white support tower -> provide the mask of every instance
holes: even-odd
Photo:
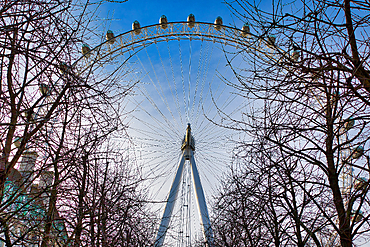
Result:
[[[195,146],[195,142],[193,137],[191,134],[191,128],[189,123],[186,130],[185,137],[181,148],[182,152],[176,174],[171,187],[167,202],[160,225],[158,231],[155,244],[155,247],[162,247],[165,239],[166,233],[168,229],[176,199],[177,199],[178,192],[183,171],[185,162],[189,161],[191,166],[192,176],[195,194],[199,211],[200,221],[207,247],[213,247],[214,245],[213,233],[211,227],[209,216],[204,193],[201,183],[198,171],[194,157]]]

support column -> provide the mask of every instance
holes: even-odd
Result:
[[[178,190],[179,188],[185,162],[184,152],[183,152],[179,163],[175,178],[174,178],[168,198],[166,206],[163,215],[158,231],[155,243],[155,247],[161,247],[163,244],[165,237],[170,221],[176,199],[177,199]]]
[[[207,246],[212,247],[214,246],[214,241],[213,234],[207,208],[205,197],[201,183],[199,175],[192,150],[191,149],[190,161],[192,170],[194,189],[197,200],[201,223],[202,224],[203,232]]]
[[[207,247],[214,247],[214,241],[213,234],[206,204],[205,198],[198,171],[196,165],[194,157],[195,145],[195,141],[191,133],[191,128],[189,123],[187,127],[185,136],[181,147],[182,153],[176,175],[172,184],[170,192],[164,212],[158,232],[155,244],[155,247],[162,247],[165,237],[169,225],[178,191],[184,167],[185,161],[189,160],[191,166],[194,189],[198,207],[199,211],[201,224]]]

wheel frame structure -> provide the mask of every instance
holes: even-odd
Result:
[[[244,31],[233,27],[222,25],[216,25],[222,28],[219,31],[215,29],[216,24],[204,22],[194,22],[194,27],[189,27],[187,22],[169,22],[166,29],[162,28],[161,24],[156,24],[143,27],[123,33],[114,37],[114,44],[109,44],[110,40],[105,41],[92,49],[86,54],[79,58],[72,66],[72,67],[77,69],[77,74],[81,74],[87,70],[94,63],[84,64],[83,66],[79,66],[80,61],[87,57],[94,62],[98,62],[114,54],[117,56],[121,55],[127,52],[131,52],[158,42],[167,42],[171,40],[193,40],[208,41],[225,45],[232,46],[237,48],[241,47],[246,48],[252,47],[252,42],[249,42],[249,38],[245,38],[240,34]],[[137,34],[134,32],[140,32],[141,32]]]
[[[182,22],[170,22],[166,23],[166,28],[163,28],[163,24],[156,24],[130,30],[102,43],[85,53],[76,61],[72,65],[73,72],[79,76],[83,76],[85,72],[90,73],[93,66],[98,66],[102,67],[106,61],[112,61],[118,57],[128,53],[129,57],[126,61],[142,49],[151,45],[161,42],[188,40],[206,41],[220,44],[223,46],[228,46],[259,54],[264,54],[265,59],[275,59],[277,54],[288,54],[283,50],[276,47],[276,46],[261,50],[262,45],[269,44],[268,38],[257,36],[243,30],[229,26],[205,22],[191,22],[192,26],[186,21]],[[180,182],[184,168],[185,161],[188,160],[190,164],[194,188],[197,200],[200,219],[204,237],[207,246],[214,247],[214,239],[203,189],[194,157],[194,149],[185,143],[192,138],[190,131],[190,123],[188,127],[183,143],[182,152],[175,177],[173,181],[159,228],[154,246],[157,247],[163,246],[163,244],[177,196]]]
[[[166,42],[174,40],[191,40],[204,41],[218,43],[224,46],[229,46],[237,48],[247,48],[251,47],[250,37],[247,38],[242,36],[242,30],[224,25],[217,25],[212,23],[200,22],[193,22],[193,27],[188,26],[188,22],[168,22],[165,29],[161,24],[156,24],[147,26],[126,32],[114,37],[114,42],[107,40],[86,53],[71,66],[79,76],[90,71],[93,66],[104,66],[104,60],[114,60],[117,56],[121,56],[126,53],[133,54],[143,48],[159,42]],[[190,162],[192,177],[199,213],[202,229],[206,244],[210,247],[214,246],[213,239],[213,235],[203,189],[194,157],[194,152],[189,145],[185,145],[185,140],[190,140],[192,137],[190,133],[190,125],[189,123],[182,150],[182,152],[176,174],[172,184],[170,192],[166,201],[166,205],[154,245],[157,247],[163,246],[163,244],[179,189],[180,182],[183,172],[186,159]]]

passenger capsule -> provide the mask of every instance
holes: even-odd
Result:
[[[113,31],[109,30],[108,30],[106,34],[106,40],[107,40],[109,44],[114,44],[115,40],[114,34]]]
[[[355,149],[354,150],[352,154],[352,158],[354,159],[357,159],[363,155],[364,151],[364,147],[363,146],[359,146]]]
[[[248,23],[245,23],[242,28],[241,35],[244,37],[250,37],[250,27]]]
[[[168,26],[167,22],[168,24],[167,17],[164,15],[162,15],[159,20],[159,23],[162,29],[166,29]]]
[[[70,66],[66,63],[65,62],[61,62],[59,66],[59,69],[62,74],[63,74],[69,71],[70,70]]]
[[[267,39],[267,46],[269,47],[273,47],[275,45],[276,37],[275,35],[269,35]]]
[[[355,120],[351,117],[349,117],[349,118],[345,120],[344,127],[346,131],[350,130],[355,124]]]
[[[356,211],[352,211],[350,218],[354,223],[358,223],[359,222],[364,218],[363,213],[361,210],[358,210],[357,214]]]
[[[215,23],[214,28],[218,31],[220,31],[222,29],[223,21],[221,17],[219,15],[215,20],[214,25]]]
[[[136,35],[137,35],[141,33],[141,29],[140,24],[136,19],[132,24],[132,29]]]
[[[193,28],[195,25],[195,16],[193,14],[189,14],[188,18],[187,16],[188,27]]]
[[[29,109],[27,110],[23,113],[24,117],[27,121],[32,122],[35,120],[36,115],[33,111],[32,109]]]
[[[354,185],[354,188],[357,190],[363,190],[366,186],[368,183],[368,179],[363,177],[362,177],[358,179],[357,179]]]
[[[49,93],[49,87],[48,85],[44,83],[40,83],[39,86],[39,90],[43,96],[47,96]]]
[[[82,51],[83,56],[86,56],[84,57],[89,58],[91,54],[90,52],[91,50],[88,44],[83,44],[81,49]]]
[[[16,148],[19,148],[21,146],[22,138],[20,137],[15,137],[13,143]]]
[[[297,62],[299,60],[300,56],[300,51],[298,50],[293,50],[291,57],[293,61]]]

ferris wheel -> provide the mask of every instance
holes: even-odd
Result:
[[[131,89],[124,117],[127,123],[130,142],[127,148],[131,162],[141,168],[151,193],[150,198],[159,203],[158,211],[162,212],[155,238],[155,246],[190,246],[197,242],[205,243],[209,246],[213,246],[213,235],[207,203],[231,161],[231,152],[236,138],[235,133],[221,126],[232,126],[232,118],[236,118],[249,104],[239,97],[239,91],[227,85],[237,80],[228,63],[246,66],[240,55],[256,56],[262,61],[273,61],[273,65],[286,57],[296,62],[300,55],[299,50],[285,51],[275,45],[275,37],[271,35],[264,38],[251,35],[248,24],[239,29],[223,25],[222,18],[217,17],[214,23],[196,22],[194,15],[189,15],[187,21],[179,22],[168,22],[165,16],[160,17],[158,24],[142,27],[138,21],[133,22],[132,30],[116,36],[109,29],[106,33],[106,41],[92,49],[86,43],[82,47],[83,57],[75,63],[74,67],[79,76],[93,72],[97,79],[111,73],[111,79],[119,81]],[[352,182],[349,168],[342,179],[344,183]]]
[[[228,63],[242,63],[238,56],[242,52],[252,52],[260,49],[260,43],[253,39],[249,31],[249,26],[245,25],[240,29],[223,25],[221,17],[217,17],[214,23],[197,22],[192,14],[183,22],[168,22],[166,16],[160,17],[159,24],[142,27],[138,21],[133,22],[132,30],[116,36],[109,29],[106,34],[106,41],[92,49],[86,43],[82,47],[83,56],[73,67],[80,76],[92,72],[99,77],[107,74],[124,75],[124,77],[112,76],[112,80],[120,80],[131,89],[125,106],[127,114],[123,116],[127,122],[130,141],[127,150],[132,163],[140,168],[150,188],[150,197],[159,204],[158,210],[163,212],[155,240],[155,246],[190,246],[195,242],[201,242],[213,247],[213,236],[207,203],[231,161],[231,151],[235,133],[224,127],[235,115],[240,114],[242,108],[248,107],[234,87],[228,86],[229,81],[237,80]],[[116,73],[106,73],[112,70]]]

